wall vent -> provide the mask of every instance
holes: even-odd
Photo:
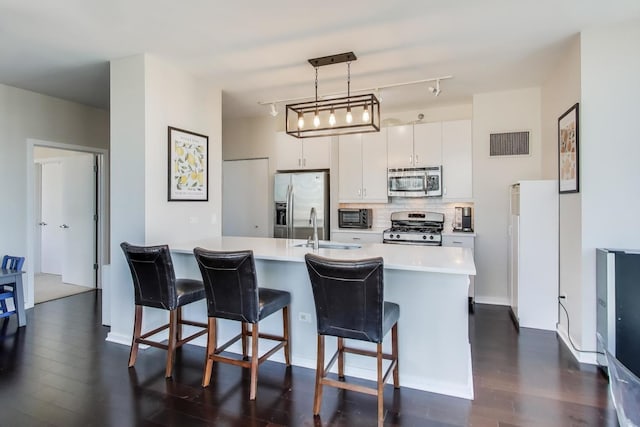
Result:
[[[520,132],[494,133],[490,134],[490,156],[506,156],[529,155],[529,131],[522,131]]]

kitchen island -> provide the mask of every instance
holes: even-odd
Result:
[[[399,361],[401,386],[472,399],[473,395],[473,381],[468,329],[467,295],[470,275],[476,274],[472,252],[465,248],[458,248],[380,244],[363,244],[357,249],[314,249],[297,246],[306,242],[301,240],[237,237],[219,237],[204,240],[170,244],[177,277],[201,278],[192,250],[197,246],[212,250],[238,250],[253,249],[255,258],[258,279],[261,286],[289,291],[292,295],[291,312],[291,339],[292,361],[293,365],[316,369],[316,323],[313,296],[304,259],[305,253],[312,252],[325,257],[343,259],[357,259],[380,256],[384,259],[385,300],[399,304],[401,312],[399,322]],[[375,380],[375,359],[347,354],[345,374]],[[238,322],[219,321],[219,343],[238,333],[240,327]],[[278,333],[281,329],[280,316],[271,316],[261,322],[261,331]],[[185,308],[185,318],[201,319],[207,312],[203,302]],[[372,349],[374,345],[351,340],[352,345]],[[329,339],[327,343],[327,354],[335,350],[335,340]],[[390,352],[390,336],[384,340],[385,351]],[[280,351],[271,360],[285,361]],[[229,351],[242,352],[237,342]]]

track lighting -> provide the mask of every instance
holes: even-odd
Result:
[[[437,97],[441,92],[440,85],[440,81],[438,78],[436,81],[436,85],[435,87],[431,86],[427,89],[433,94]]]
[[[274,103],[270,104],[270,114],[272,117],[276,117],[277,116],[279,112],[277,110],[276,105],[277,104]]]

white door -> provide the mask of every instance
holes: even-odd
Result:
[[[268,197],[270,181],[269,174],[268,159],[252,159],[248,160],[223,161],[223,171],[222,230],[224,236],[265,237],[269,237],[269,215],[274,215],[274,208],[269,210]]]
[[[62,191],[62,168],[59,162],[42,163],[41,184],[42,193],[41,202],[41,219],[39,223],[41,230],[41,271],[44,273],[54,274],[58,275],[62,274],[63,235],[63,230],[59,226],[62,222],[62,199],[61,195]]]
[[[62,281],[67,283],[95,288],[95,273],[94,269],[96,245],[95,238],[95,216],[96,212],[95,199],[96,184],[94,166],[94,154],[81,154],[64,158],[63,162],[62,183],[62,221],[58,225],[64,234],[64,254],[62,262]]]

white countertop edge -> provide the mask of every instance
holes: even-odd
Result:
[[[381,256],[385,259],[384,269],[466,275],[475,275],[476,271],[472,252],[469,248],[373,244],[363,243],[361,249],[319,249],[315,252],[311,249],[302,247],[295,247],[296,244],[304,243],[304,240],[293,240],[266,238],[228,237],[217,237],[189,242],[177,242],[169,245],[172,253],[193,255],[193,248],[198,246],[213,250],[237,250],[250,249],[254,251],[254,257],[259,260],[294,262],[304,263],[304,254],[312,253],[329,258],[338,259],[362,259]],[[432,252],[418,258],[410,256],[417,251]]]

